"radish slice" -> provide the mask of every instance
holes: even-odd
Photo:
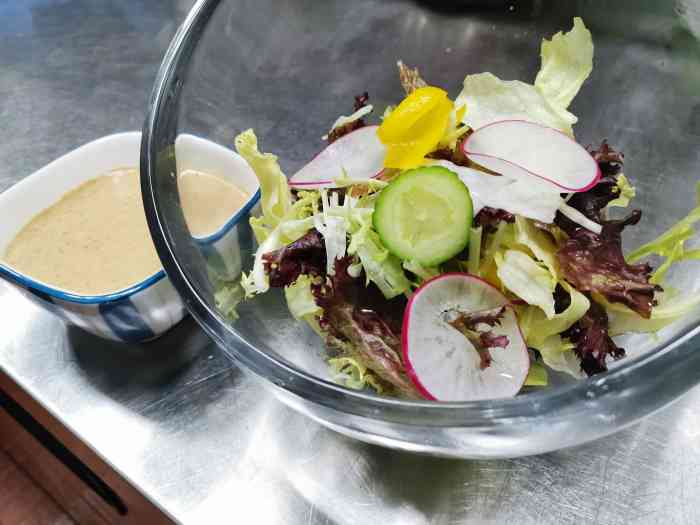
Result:
[[[503,120],[486,125],[478,129],[463,142],[462,149],[466,156],[481,166],[505,176],[513,177],[536,176],[552,184],[560,190],[567,192],[579,192],[588,190],[597,183],[601,175],[598,165],[590,154],[584,148],[561,131],[535,123],[522,120]]]
[[[424,283],[412,296],[407,306],[403,320],[402,343],[403,359],[409,376],[422,395],[428,399],[442,401],[461,401],[513,397],[521,388],[527,376],[530,364],[527,348],[514,311],[506,297],[497,289],[482,279],[466,273],[450,273],[438,276]],[[476,325],[477,333],[485,333],[493,340],[499,341],[501,347],[482,348],[478,350],[454,325],[454,312],[478,315],[497,313],[498,322],[491,326],[482,322]],[[484,356],[491,358],[485,367]]]
[[[377,136],[377,126],[365,126],[345,135],[330,144],[313,159],[290,178],[290,186],[302,189],[314,189],[333,186],[333,180],[340,177],[344,171],[348,178],[355,179],[364,179],[373,178],[382,173],[386,149]]]

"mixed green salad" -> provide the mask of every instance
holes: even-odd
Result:
[[[249,219],[258,245],[253,266],[240,283],[248,300],[273,288],[282,288],[292,316],[310,325],[328,345],[328,364],[337,381],[353,389],[370,388],[386,395],[447,401],[515,396],[524,385],[545,386],[551,369],[580,377],[605,372],[610,361],[626,355],[611,337],[625,333],[654,332],[693,311],[700,303],[697,295],[685,298],[664,291],[664,277],[672,263],[700,257],[700,251],[684,247],[700,217],[700,206],[659,238],[625,255],[620,238],[624,229],[639,223],[641,212],[634,209],[618,220],[610,218],[611,207],[628,208],[636,191],[624,174],[624,157],[606,142],[590,150],[575,142],[573,126],[578,119],[567,109],[592,70],[594,48],[590,32],[578,17],[571,30],[542,41],[541,68],[533,83],[501,80],[490,73],[468,75],[454,101],[444,90],[426,83],[417,70],[398,62],[399,78],[407,96],[395,106],[387,107],[376,126],[365,121],[373,110],[366,93],[356,98],[353,114],[339,117],[325,137],[327,148],[288,180],[273,154],[260,152],[254,131],[248,129],[235,138],[235,148],[259,177],[262,195],[260,215]],[[225,288],[216,295],[221,307],[234,314],[235,294]],[[644,260],[653,254],[662,262],[655,270]]]

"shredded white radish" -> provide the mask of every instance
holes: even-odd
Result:
[[[324,141],[327,140],[329,134],[333,132],[337,128],[341,127],[358,120],[362,118],[367,115],[373,111],[373,106],[370,104],[364,106],[352,114],[348,116],[341,115],[334,123],[328,133],[322,137]]]
[[[338,194],[334,193],[329,197],[326,190],[321,190],[322,212],[318,213],[314,216],[314,226],[324,238],[324,242],[326,250],[327,269],[327,274],[331,275],[335,275],[335,260],[344,257],[346,253],[347,233],[347,219],[341,215],[330,215],[331,209],[335,209],[340,208]]]
[[[579,211],[565,203],[563,203],[559,208],[562,214],[574,222],[591,231],[599,235],[602,231],[602,226],[588,218]]]

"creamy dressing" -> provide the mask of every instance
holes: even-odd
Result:
[[[214,233],[224,225],[230,217],[248,201],[250,195],[222,177],[203,172],[192,170],[186,170],[179,174],[178,185],[179,195],[186,223],[191,234],[197,237],[205,237]]]
[[[128,288],[160,270],[161,264],[151,240],[142,203],[138,169],[126,168],[116,170],[87,181],[66,194],[57,202],[37,215],[23,227],[9,245],[3,258],[4,262],[19,272],[51,286],[82,295],[101,295]],[[232,183],[220,177],[193,171],[185,171],[179,177],[179,189],[186,221],[193,235],[200,236],[212,233],[218,229],[246,202],[248,195]]]

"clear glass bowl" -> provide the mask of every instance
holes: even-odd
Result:
[[[394,65],[397,59],[419,66],[425,79],[456,94],[466,73],[490,71],[502,78],[531,81],[539,66],[540,38],[570,27],[573,15],[582,15],[594,35],[596,51],[594,72],[571,108],[580,119],[575,131],[582,144],[595,144],[605,138],[626,154],[626,173],[638,186],[637,206],[644,210],[643,226],[629,231],[626,241],[632,247],[668,227],[695,205],[694,184],[700,163],[700,48],[694,33],[700,26],[693,2],[616,1],[438,2],[371,0],[285,0],[226,1],[202,0],[197,3],[172,42],[157,76],[142,141],[142,181],[149,224],[165,269],[196,320],[234,360],[261,378],[284,402],[333,429],[365,441],[401,449],[458,457],[510,457],[551,451],[607,435],[672,402],[700,381],[700,355],[697,316],[652,338],[638,336],[623,341],[630,355],[604,374],[579,382],[558,381],[555,387],[504,400],[440,404],[389,399],[347,389],[331,382],[323,358],[323,345],[310,329],[292,319],[278,290],[242,305],[239,320],[232,324],[215,308],[214,295],[216,284],[206,253],[191,239],[183,219],[176,186],[177,154],[173,145],[179,134],[194,134],[231,147],[234,135],[251,126],[256,130],[263,150],[277,154],[286,173],[292,173],[322,147],[321,137],[339,114],[350,112],[353,96],[367,90],[378,111],[402,97]],[[684,291],[696,290],[700,265],[689,264],[672,275],[673,284]],[[244,270],[252,265],[252,236],[245,220],[239,226],[239,248]]]

